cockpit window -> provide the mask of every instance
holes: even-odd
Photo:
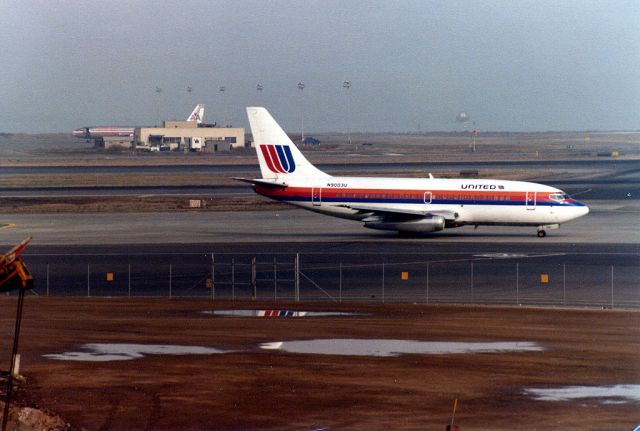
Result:
[[[549,197],[550,199],[555,201],[557,202],[561,202],[567,199],[568,198],[566,194],[562,193],[553,193],[549,195]]]

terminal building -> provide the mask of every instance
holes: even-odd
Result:
[[[214,127],[206,124],[198,124],[194,121],[165,121],[162,127],[140,127],[134,129],[133,144],[138,150],[157,151],[185,151],[210,152],[231,151],[235,148],[243,148],[245,144],[245,128]]]
[[[204,116],[205,104],[199,103],[185,121],[165,121],[162,127],[120,127],[116,126],[88,127],[79,128],[73,131],[73,136],[95,142],[94,147],[107,149],[128,148],[132,150],[151,151],[190,151],[215,153],[221,151],[228,151],[245,146],[245,133],[244,128],[218,127],[214,124],[204,124]]]

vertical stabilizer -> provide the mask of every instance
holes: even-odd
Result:
[[[330,177],[318,169],[308,161],[266,109],[261,107],[247,107],[247,113],[253,138],[261,169],[262,178],[284,180],[288,182],[299,180],[313,180]]]
[[[205,105],[203,104],[198,104],[194,109],[190,115],[188,117],[186,121],[196,121],[197,124],[201,124],[203,122],[204,118],[204,113]]]

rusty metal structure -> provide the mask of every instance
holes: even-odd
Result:
[[[14,290],[19,290],[18,299],[10,369],[7,380],[5,401],[5,405],[3,410],[2,431],[6,431],[9,419],[9,407],[11,402],[16,359],[18,348],[20,330],[23,308],[25,291],[33,288],[33,278],[20,256],[27,246],[31,238],[29,237],[13,248],[5,254],[0,256],[0,292],[6,292]]]
[[[20,256],[32,238],[27,238],[4,255],[0,255],[0,292],[6,292],[19,289],[31,289],[33,286],[33,278]]]

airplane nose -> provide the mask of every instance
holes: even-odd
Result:
[[[580,209],[580,216],[583,216],[589,213],[590,210],[588,206],[586,205],[579,207]]]

